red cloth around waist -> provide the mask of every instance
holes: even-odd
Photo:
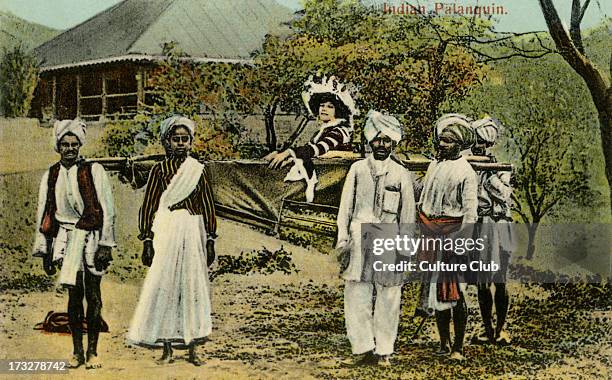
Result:
[[[447,235],[460,229],[462,223],[463,217],[452,217],[446,216],[434,218],[430,218],[422,212],[418,212],[418,221],[421,226],[421,230],[424,235],[433,236],[442,236]]]
[[[421,227],[421,232],[425,238],[431,238],[435,237],[442,238],[461,229],[462,217],[445,217],[430,218],[422,212],[418,213],[418,221]],[[438,277],[437,290],[437,296],[438,300],[443,302],[458,301],[460,298],[459,282],[455,273],[451,272],[440,272]],[[422,246],[417,255],[418,261],[426,261],[430,263],[434,263],[438,255],[436,249],[426,249]],[[441,262],[449,262],[454,252],[448,252],[442,251],[441,258]]]

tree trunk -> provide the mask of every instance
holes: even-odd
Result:
[[[532,259],[535,253],[536,246],[535,245],[535,239],[538,226],[538,224],[536,223],[529,223],[531,224],[527,224],[528,234],[528,243],[526,259],[530,260]]]
[[[297,127],[292,134],[283,145],[282,150],[285,150],[293,146],[296,141],[304,130],[309,121],[309,117],[304,117],[300,122]]]
[[[609,186],[610,202],[611,213],[612,211],[612,87],[609,87],[607,93],[607,98],[605,102],[607,105],[607,109],[599,110],[599,119],[601,140],[605,162],[605,168],[607,181]]]
[[[274,119],[276,111],[276,103],[267,107],[264,113],[265,118],[266,138],[266,144],[269,150],[273,151],[277,150],[277,140],[274,123]]]
[[[580,33],[576,30],[589,2],[585,3],[582,9],[578,6],[579,2],[574,3],[573,13],[574,23],[574,34],[578,41],[573,41],[564,28],[552,0],[539,0],[542,11],[550,33],[559,53],[570,66],[582,77],[588,88],[597,111],[600,124],[600,132],[605,160],[605,169],[611,197],[610,202],[610,208],[612,212],[612,104],[612,88],[603,75],[587,57],[579,51],[581,43]],[[609,68],[612,74],[612,56]]]

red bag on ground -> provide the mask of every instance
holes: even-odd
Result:
[[[68,315],[68,313],[64,312],[59,312],[49,311],[45,317],[43,322],[38,323],[34,326],[34,330],[41,330],[47,332],[53,333],[57,333],[70,334],[70,325]],[[102,319],[100,332],[109,332],[109,327],[107,323]],[[83,330],[83,332],[87,332],[87,321],[85,317],[81,323],[81,327]]]

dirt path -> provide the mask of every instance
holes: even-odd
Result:
[[[468,361],[461,365],[431,356],[438,342],[432,318],[417,341],[410,339],[415,325],[410,316],[411,294],[405,294],[403,314],[392,367],[346,369],[339,364],[351,355],[344,329],[341,282],[338,277],[336,260],[315,250],[300,248],[235,223],[222,221],[219,229],[224,232],[217,248],[220,254],[234,254],[264,247],[272,251],[285,247],[291,254],[300,273],[288,275],[223,275],[213,282],[213,332],[208,343],[198,349],[205,363],[202,367],[195,367],[183,359],[187,351],[176,351],[177,361],[171,365],[159,366],[155,362],[161,351],[127,347],[125,337],[140,290],[141,280],[123,281],[109,275],[102,281],[103,315],[112,330],[100,338],[99,353],[105,367],[97,370],[76,369],[69,374],[74,378],[131,379],[181,379],[204,378],[208,379],[273,378],[281,379],[334,378],[348,379],[363,378],[387,379],[476,378],[609,378],[612,359],[612,311],[575,310],[551,300],[552,293],[535,286],[512,285],[513,303],[508,322],[514,341],[510,347],[465,346]],[[26,292],[12,290],[0,295],[0,359],[67,359],[71,353],[71,340],[69,335],[44,334],[31,328],[51,310],[65,311],[68,295],[56,291]],[[479,317],[475,293],[471,287],[467,298],[470,306],[469,334],[477,330]],[[558,350],[560,341],[569,348],[564,352]]]
[[[102,284],[102,292],[104,299],[104,317],[111,329],[110,333],[102,334],[99,346],[100,356],[104,362],[104,368],[97,370],[76,369],[70,373],[78,378],[150,378],[252,378],[254,374],[260,373],[263,377],[264,369],[267,378],[280,371],[278,375],[283,376],[279,363],[267,368],[240,362],[206,358],[206,346],[200,350],[206,360],[205,366],[197,368],[182,359],[186,351],[177,351],[177,360],[173,365],[161,366],[154,363],[160,351],[126,347],[124,341],[132,311],[137,301],[139,286],[135,284],[123,284],[107,278]],[[0,345],[3,349],[3,356],[8,358],[51,359],[63,359],[69,357],[71,349],[71,339],[69,335],[45,334],[31,328],[40,321],[49,310],[65,310],[67,295],[51,292],[46,293],[10,294],[2,296],[2,303],[8,306],[9,314],[3,329],[8,330],[0,337]],[[229,325],[216,318],[216,325],[208,346],[222,345],[236,326]],[[214,294],[215,300],[227,296],[223,289],[216,287]],[[302,377],[308,373],[294,367],[295,377]]]
[[[231,275],[222,276],[213,283],[214,326],[210,341],[200,351],[206,363],[198,369],[184,360],[185,351],[177,351],[177,360],[172,364],[160,367],[155,362],[161,351],[128,347],[124,341],[129,324],[140,290],[140,280],[123,283],[107,275],[102,281],[103,315],[110,327],[110,333],[101,335],[98,352],[105,365],[102,369],[94,370],[77,369],[70,373],[78,378],[177,378],[213,378],[217,379],[242,378],[307,378],[312,376],[309,364],[298,365],[294,362],[262,362],[250,363],[238,360],[224,360],[208,357],[207,351],[218,351],[237,339],[240,333],[242,317],[254,311],[244,290],[253,290],[262,285],[282,290],[282,286],[310,282],[339,284],[332,259],[315,251],[293,246],[240,225],[224,221],[221,227],[225,233],[218,245],[218,253],[229,254],[265,247],[270,250],[276,250],[282,246],[290,248],[300,273],[292,275],[275,274],[266,276],[260,275],[243,276]],[[71,353],[71,339],[69,335],[45,334],[31,328],[51,310],[62,311],[66,309],[67,293],[54,291],[25,293],[10,291],[0,296],[0,301],[4,306],[0,316],[0,357],[16,359],[68,359]],[[233,347],[234,353],[239,356],[241,351],[252,352],[255,347]]]

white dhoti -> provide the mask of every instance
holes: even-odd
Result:
[[[166,234],[162,231],[156,232],[154,243],[155,255],[150,269],[145,280],[127,338],[130,343],[148,345],[160,345],[164,340],[187,345],[209,335],[212,329],[210,290],[206,260],[205,241],[201,216],[191,215],[185,210],[177,210],[168,213],[165,219]]]
[[[61,223],[57,235],[54,240],[52,258],[54,262],[62,260],[62,264],[57,283],[58,286],[66,285],[71,286],[75,286],[77,273],[86,269],[94,275],[101,276],[106,273],[104,270],[100,271],[96,270],[94,264],[95,254],[98,248],[100,233],[99,231],[86,231],[76,228],[73,224]]]
[[[438,300],[438,288],[439,284],[437,283],[438,277],[438,272],[434,272],[431,279],[429,283],[422,284],[422,286],[428,286],[427,301],[427,306],[426,311],[431,314],[434,311],[442,311],[450,309],[457,305],[457,301],[442,301]],[[463,282],[459,282],[459,289],[461,293],[465,295],[467,290],[467,283]]]
[[[373,350],[379,355],[391,355],[394,351],[394,343],[397,336],[400,314],[401,286],[386,287],[378,284],[352,281],[346,281],[344,291],[345,320],[348,337],[352,347],[353,354],[361,354]],[[373,310],[372,303],[374,286],[376,286],[376,302]]]
[[[210,287],[206,258],[206,232],[201,215],[190,215],[188,211],[183,209],[171,211],[168,208],[190,195],[202,173],[201,164],[188,159],[180,168],[161,198],[159,208],[156,214],[153,226],[154,237],[153,242],[155,253],[151,267],[145,279],[140,297],[127,337],[128,343],[149,346],[160,345],[164,342],[172,342],[185,345],[203,340],[212,330]]]

